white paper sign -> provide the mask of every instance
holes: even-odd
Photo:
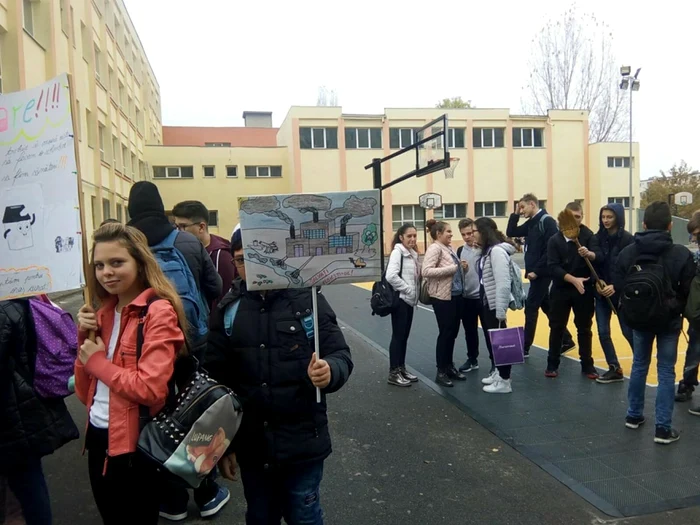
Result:
[[[42,85],[25,91],[0,95],[0,218],[2,222],[2,238],[0,242],[0,300],[75,289],[84,284],[82,260],[82,241],[78,192],[78,183],[67,74],[63,74]]]
[[[239,198],[241,232],[244,252],[247,288],[253,290],[293,288],[375,281],[381,278],[379,236],[379,190],[362,191],[314,194],[271,195],[244,197]]]

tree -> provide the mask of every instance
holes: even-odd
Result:
[[[679,165],[675,165],[668,172],[660,171],[660,176],[652,180],[649,184],[646,191],[642,193],[641,204],[641,208],[646,208],[651,202],[658,201],[663,201],[667,202],[669,194],[675,194],[681,192],[690,192],[693,196],[693,203],[685,206],[681,205],[673,206],[674,215],[684,218],[691,218],[694,211],[700,208],[700,172],[689,167],[685,161],[681,161]]]
[[[459,97],[445,98],[436,104],[436,108],[448,109],[463,108],[473,108],[471,100],[464,101],[461,96],[457,96]]]
[[[369,223],[365,228],[362,233],[362,241],[365,246],[362,250],[364,253],[366,249],[370,249],[371,247],[378,239],[377,225],[373,223]]]
[[[574,5],[558,19],[549,21],[533,40],[528,67],[531,75],[523,91],[523,110],[527,113],[545,114],[550,109],[582,109],[589,111],[589,139],[591,143],[621,140],[628,130],[629,101],[627,92],[619,89],[619,66],[613,53],[613,38],[609,27],[591,14],[580,13]]]

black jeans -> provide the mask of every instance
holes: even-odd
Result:
[[[472,299],[462,297],[460,312],[461,321],[465,332],[467,351],[467,356],[470,362],[477,362],[479,354],[479,342],[478,321],[481,314],[482,303],[479,298]]]
[[[560,364],[562,343],[571,311],[574,311],[574,322],[577,329],[577,336],[581,366],[583,371],[587,371],[593,368],[592,347],[592,326],[595,307],[593,286],[586,286],[584,295],[578,292],[574,286],[567,283],[563,286],[556,286],[551,289],[550,302],[551,309],[549,317],[550,323],[548,370],[557,370]]]
[[[139,455],[134,453],[110,457],[105,461],[108,444],[107,431],[90,425],[87,432],[86,445],[88,452],[88,467],[90,481],[95,502],[105,525],[144,524],[157,524],[159,517],[159,506],[158,489],[162,482],[158,476],[156,470]]]
[[[541,308],[544,314],[549,318],[551,309],[550,304],[550,286],[552,281],[550,278],[538,277],[537,279],[530,281],[528,293],[525,307],[524,348],[527,353],[533,343],[536,332],[539,310]],[[563,344],[571,344],[573,340],[569,331],[565,328],[563,338]]]
[[[40,457],[28,457],[19,465],[0,472],[0,476],[7,477],[7,486],[14,495],[20,505],[24,519],[27,525],[51,525],[52,518],[49,492],[43,472]],[[4,488],[4,484],[0,484],[0,488]],[[1,515],[0,523],[4,522]]]
[[[689,327],[688,334],[689,342],[684,364],[683,379],[680,381],[685,384],[685,386],[691,390],[694,390],[697,385],[698,387],[698,373],[699,369],[698,362],[700,359],[700,334],[694,327]]]
[[[390,354],[390,368],[393,369],[405,365],[407,345],[412,323],[414,312],[414,307],[400,299],[397,306],[391,314],[392,334],[389,350]]]
[[[496,310],[490,310],[488,306],[484,304],[481,311],[481,317],[482,327],[484,331],[484,335],[491,362],[493,369],[494,363],[493,352],[488,330],[492,329],[505,328],[507,327],[505,321],[499,322],[496,316]],[[497,367],[500,376],[504,379],[510,379],[511,375],[511,365]]]
[[[439,330],[439,333],[436,344],[436,362],[438,370],[441,371],[446,369],[453,365],[453,355],[455,342],[459,332],[460,318],[460,310],[461,296],[454,296],[448,301],[432,298],[432,304]]]

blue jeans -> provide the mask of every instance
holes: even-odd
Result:
[[[323,525],[323,515],[320,503],[320,485],[323,475],[323,460],[312,463],[278,469],[265,470],[259,467],[240,467],[241,478],[247,504],[246,525],[265,525],[280,524],[283,517],[287,525]]]
[[[29,458],[23,465],[2,473],[7,479],[7,484],[20,505],[25,520],[27,525],[51,525],[52,518],[49,493],[43,472],[40,458]]]
[[[619,362],[614,345],[611,338],[610,322],[612,314],[612,310],[607,300],[599,295],[596,295],[595,304],[595,315],[600,344],[601,344],[608,366],[619,366]],[[633,331],[623,320],[621,316],[617,315],[620,327],[622,331],[623,335],[630,345],[633,348]]]
[[[634,343],[633,347],[634,357],[628,393],[628,416],[638,418],[643,416],[646,383],[652,352],[652,346],[655,338],[657,343],[657,368],[658,382],[656,402],[656,426],[670,429],[674,404],[675,386],[675,368],[680,330],[676,329],[669,332],[657,334],[633,330]]]

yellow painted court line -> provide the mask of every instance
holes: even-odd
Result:
[[[613,315],[611,319],[611,337],[625,375],[628,378],[631,370],[633,356],[631,348],[622,334],[617,318]],[[540,310],[535,339],[533,344],[542,348],[548,349],[549,327],[547,318]],[[593,327],[593,358],[596,366],[602,369],[607,369],[607,363],[598,336],[596,323],[594,318]],[[678,345],[678,356],[675,368],[676,382],[682,377],[684,361],[688,343],[682,333]],[[656,345],[654,345],[651,362],[647,379],[647,384],[651,386],[658,386],[656,363]],[[508,326],[524,326],[524,310],[508,312]],[[576,330],[573,320],[573,312],[569,318],[568,328],[576,341]],[[373,283],[356,283],[355,286],[371,291]],[[578,360],[577,348],[566,353],[566,357]],[[684,331],[687,335],[688,325],[684,321]]]

